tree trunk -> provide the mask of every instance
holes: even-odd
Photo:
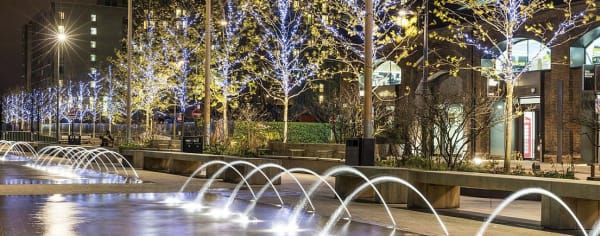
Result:
[[[228,104],[228,100],[229,99],[225,98],[223,104],[223,140],[226,141],[228,140]]]
[[[505,142],[504,165],[504,173],[510,173],[510,163],[512,148],[512,136],[513,124],[512,120],[513,108],[513,83],[512,79],[508,79],[510,80],[506,80],[506,91],[505,114]]]
[[[92,125],[93,123],[92,132],[92,138],[95,138],[96,130],[96,110],[95,108],[93,115],[93,120]]]
[[[287,97],[284,97],[283,105],[284,107],[284,115],[283,119],[284,123],[283,138],[283,143],[287,143],[288,133],[288,109],[289,97],[285,96]]]
[[[48,136],[51,136],[52,128],[52,119],[50,118],[49,117],[48,122],[49,120],[48,125],[49,128],[48,129]]]

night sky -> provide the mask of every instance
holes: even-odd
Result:
[[[21,37],[22,33],[22,26],[29,21],[29,17],[33,16],[42,9],[49,8],[51,0],[0,0],[0,92],[9,88],[25,84],[25,80],[21,79],[23,62]]]

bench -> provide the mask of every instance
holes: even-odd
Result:
[[[317,150],[316,152],[318,157],[323,158],[332,158],[334,150]]]
[[[435,208],[458,208],[460,203],[460,188],[465,187],[481,189],[509,191],[513,192],[532,187],[541,188],[553,193],[560,197],[574,212],[585,228],[591,229],[600,215],[600,183],[593,181],[574,180],[492,174],[465,172],[439,171],[431,171],[401,168],[371,167],[355,167],[371,179],[381,175],[394,176],[406,180],[411,183],[422,193]],[[577,225],[570,217],[566,210],[550,197],[542,196],[541,205],[541,226],[556,229],[577,229]],[[377,187],[381,192],[387,203],[406,203],[409,208],[428,208],[417,194],[398,184],[392,183],[383,183]],[[335,185],[339,195],[347,195],[364,181],[358,177],[347,175],[337,175]],[[361,197],[371,197],[376,200],[373,195],[365,194]]]
[[[302,156],[304,155],[304,151],[306,150],[303,149],[289,149],[289,150],[291,154],[291,156]]]

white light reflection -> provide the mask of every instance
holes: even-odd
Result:
[[[40,222],[44,225],[44,231],[43,235],[52,236],[73,236],[77,235],[75,229],[79,221],[77,208],[75,203],[69,202],[63,202],[64,198],[61,194],[56,194],[48,198],[48,202],[42,207],[39,217]]]

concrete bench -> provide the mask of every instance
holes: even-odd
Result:
[[[299,167],[305,168],[313,171],[317,173],[323,173],[332,167],[344,164],[342,160],[335,158],[306,157],[304,156],[290,156],[268,155],[263,155],[260,157],[275,160],[279,160],[284,167],[289,169]]]
[[[399,177],[412,183],[428,200],[436,208],[458,208],[460,203],[460,187],[495,190],[514,191],[533,187],[545,189],[559,196],[574,212],[585,228],[591,229],[595,221],[600,218],[600,183],[592,181],[573,180],[492,174],[464,172],[436,171],[430,171],[399,168],[371,167],[355,167],[371,179],[383,175]],[[570,217],[567,211],[558,203],[549,197],[542,196],[541,225],[548,228],[557,229],[577,229],[577,225]],[[398,184],[391,184],[385,183],[376,187],[381,191],[384,198],[388,203],[405,203],[412,208],[423,208],[427,207],[417,194]],[[346,175],[336,176],[336,190],[342,195],[347,195],[363,182],[359,177]],[[367,191],[361,197],[377,201],[372,192]]]
[[[202,154],[175,152],[158,151],[146,150],[126,150],[122,155],[133,156],[133,164],[135,168],[158,171],[162,171],[175,174],[186,175],[190,175],[203,164],[213,160],[223,160],[223,156],[218,155]],[[221,165],[213,165],[206,169],[205,174],[206,178],[212,176],[217,169],[221,167]]]
[[[199,167],[208,162],[215,160],[219,160],[227,162],[231,162],[241,160],[252,163],[257,166],[266,163],[275,163],[281,165],[281,161],[259,158],[248,158],[207,154],[160,151],[144,150],[124,150],[123,155],[132,156],[134,168],[141,168],[147,170],[162,171],[174,174],[189,175],[195,172]],[[220,178],[227,182],[238,183],[242,178],[230,168],[224,171],[221,175],[215,177]],[[261,185],[269,182],[259,173],[257,173],[247,180],[250,184]],[[216,164],[206,168],[204,177],[212,177],[224,165],[220,164]],[[243,174],[244,176],[255,168],[245,165],[237,165],[233,167]],[[282,171],[272,168],[268,168],[264,171],[270,179]],[[275,182],[280,184],[280,180]]]

